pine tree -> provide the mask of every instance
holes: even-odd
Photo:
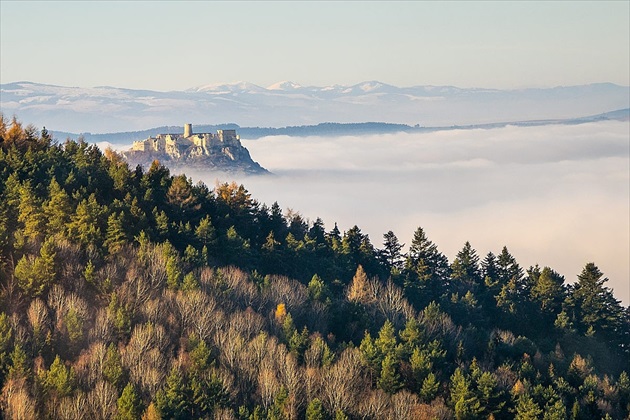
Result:
[[[125,230],[123,226],[123,221],[124,215],[122,211],[118,214],[114,212],[108,218],[106,235],[104,245],[108,250],[108,254],[113,255],[118,254],[123,248],[127,241]]]
[[[359,348],[364,365],[367,366],[369,373],[373,382],[380,374],[380,372],[383,356],[375,344],[368,331],[366,331],[363,339],[360,344]]]
[[[483,409],[478,399],[472,391],[470,387],[470,381],[464,374],[460,368],[457,368],[451,377],[451,381],[449,389],[451,393],[450,397],[450,401],[454,409],[456,419],[471,419],[476,418],[481,413]]]
[[[395,352],[397,344],[395,329],[390,320],[386,320],[379,332],[379,337],[374,341],[376,346],[382,355],[392,354]]]
[[[321,278],[315,273],[308,284],[308,289],[309,297],[314,301],[319,301],[324,302],[328,296],[329,292],[327,287]]]
[[[419,307],[423,307],[431,301],[435,300],[439,300],[448,285],[450,270],[447,258],[438,250],[436,245],[428,239],[423,229],[420,226],[415,232],[410,248],[405,261],[405,274],[404,287],[410,299]]]
[[[120,389],[125,378],[125,374],[120,355],[115,345],[112,342],[107,349],[106,355],[102,370],[103,376],[106,380],[117,388]]]
[[[55,261],[56,255],[54,241],[53,237],[48,237],[41,246],[39,257],[24,256],[19,260],[14,271],[14,275],[18,285],[26,294],[33,297],[40,296],[54,281],[56,276]]]
[[[98,203],[94,194],[91,194],[88,198],[81,201],[78,205],[74,214],[71,216],[71,220],[68,226],[68,233],[71,238],[83,245],[98,248],[103,239],[101,225],[102,221],[103,209]]]
[[[402,386],[400,376],[397,371],[398,365],[399,363],[395,354],[391,353],[385,356],[382,362],[380,376],[377,382],[377,385],[386,392],[390,394],[396,393]]]
[[[30,181],[26,181],[22,185],[19,191],[19,209],[18,222],[22,223],[23,227],[23,233],[25,237],[34,240],[43,236],[45,232],[45,224],[46,222],[44,213],[42,209],[42,204],[35,194],[31,185]]]
[[[479,264],[479,258],[469,242],[466,242],[462,250],[458,252],[451,266],[451,276],[455,290],[462,292],[470,290],[474,292],[482,283],[481,274]]]
[[[164,388],[156,394],[156,404],[163,418],[171,419],[184,419],[188,417],[189,406],[190,402],[186,393],[186,389],[182,373],[177,367],[173,367],[169,375],[167,376]]]
[[[532,278],[533,283],[530,294],[532,299],[538,303],[540,308],[544,313],[553,314],[558,313],[564,298],[565,291],[563,286],[564,282],[564,277],[548,267],[544,267],[541,272],[535,272],[533,276],[530,270],[530,278]]]
[[[12,327],[9,322],[9,318],[7,316],[4,312],[0,312],[0,382],[4,377],[3,372],[5,372],[9,357],[9,350],[13,333]]]
[[[198,225],[195,230],[195,235],[198,241],[204,246],[208,247],[209,250],[213,250],[216,245],[216,233],[215,229],[212,224],[210,216],[206,214],[200,221]]]
[[[400,271],[403,266],[403,259],[401,251],[405,244],[401,244],[396,236],[392,231],[389,231],[383,235],[384,240],[383,245],[384,247],[380,254],[387,268],[390,273]]]
[[[43,208],[48,222],[47,227],[49,234],[65,234],[71,213],[71,206],[69,197],[65,190],[56,180],[53,176],[48,188],[49,199],[45,203]]]
[[[59,397],[67,396],[72,392],[74,384],[74,375],[71,369],[65,366],[58,355],[55,358],[48,371],[44,373],[43,384],[47,391],[55,393]]]
[[[326,420],[326,414],[322,402],[318,398],[314,398],[308,405],[306,411],[306,420]]]
[[[125,387],[120,397],[118,398],[117,403],[118,412],[115,420],[138,420],[142,411],[141,402],[133,384],[129,382]]]
[[[423,334],[420,328],[420,325],[418,321],[415,317],[410,317],[405,324],[405,328],[399,333],[400,338],[404,345],[406,350],[407,354],[411,353],[415,347],[419,346],[423,337]]]
[[[8,370],[8,379],[28,379],[31,372],[29,366],[29,362],[28,357],[25,351],[20,344],[15,344],[13,351],[9,354],[10,364]]]
[[[539,406],[535,402],[527,393],[522,393],[518,398],[516,407],[515,420],[535,420],[539,419],[541,414],[543,413]]]
[[[608,280],[594,263],[588,263],[578,277],[577,283],[572,287],[567,300],[567,305],[572,315],[572,319],[581,332],[586,332],[590,329],[603,334],[618,343],[623,339],[619,337],[623,316],[623,309],[615,298],[611,289],[604,285]]]
[[[420,396],[424,402],[429,402],[433,400],[436,396],[439,389],[440,384],[433,372],[430,372],[423,381],[420,390]]]

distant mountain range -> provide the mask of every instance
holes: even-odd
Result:
[[[487,124],[499,121],[515,121],[567,119],[583,115],[594,115],[617,109],[630,108],[630,88],[609,83],[535,89],[506,90],[428,86],[398,87],[374,81],[349,86],[305,87],[292,82],[280,82],[265,88],[247,82],[207,85],[186,90],[165,92],[128,89],[107,86],[88,88],[55,86],[28,82],[0,84],[0,109],[7,118],[15,114],[23,122],[47,127],[50,131],[78,133],[85,132],[102,133],[140,130],[157,126],[232,122],[240,126],[267,127],[311,126],[323,123],[362,123],[368,121],[379,121],[410,126],[442,126]]]

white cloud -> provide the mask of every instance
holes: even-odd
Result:
[[[336,221],[344,231],[356,224],[380,247],[383,233],[392,229],[402,242],[409,244],[415,229],[420,225],[451,261],[468,239],[482,257],[489,251],[498,253],[505,244],[524,268],[537,264],[553,267],[571,283],[587,262],[595,262],[610,280],[608,285],[625,305],[630,304],[630,176],[629,127],[627,122],[603,122],[571,126],[510,127],[488,130],[457,130],[420,134],[399,134],[340,138],[312,137],[306,138],[272,137],[243,142],[254,159],[277,176],[239,179],[257,200],[270,204],[277,200],[282,207],[297,210],[312,220],[321,216],[329,230]],[[213,176],[196,176],[214,185]]]

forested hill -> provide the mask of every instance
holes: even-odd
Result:
[[[173,176],[157,161],[146,171],[128,167],[120,155],[83,142],[54,143],[46,131],[0,119],[0,406],[3,418],[185,419],[192,418],[239,419],[513,419],[627,419],[630,406],[630,311],[619,304],[606,284],[607,279],[594,263],[587,261],[577,279],[565,279],[550,267],[521,267],[506,247],[482,257],[468,242],[450,262],[419,226],[407,253],[391,231],[377,245],[356,226],[346,231],[326,230],[320,218],[310,224],[298,213],[259,203],[239,184],[222,184],[213,189],[194,183],[184,175]]]

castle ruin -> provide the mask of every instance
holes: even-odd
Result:
[[[193,133],[193,129],[192,124],[188,123],[184,125],[184,134],[159,134],[141,141],[135,141],[131,147],[131,151],[136,152],[146,152],[165,153],[174,158],[180,158],[186,155],[195,155],[199,156],[211,154],[211,149],[218,148],[228,151],[230,147],[241,148],[240,137],[235,130],[217,130],[217,134],[209,133]]]

